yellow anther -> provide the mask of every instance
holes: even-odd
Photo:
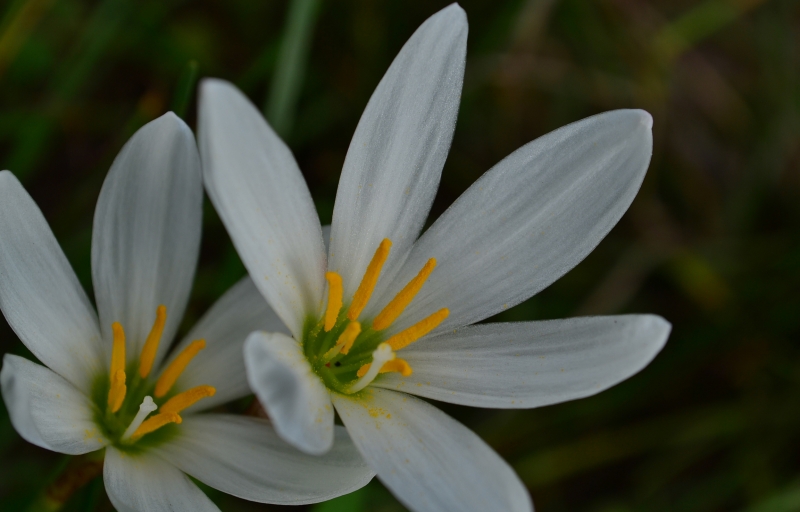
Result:
[[[143,379],[149,375],[156,357],[157,352],[163,332],[166,320],[166,307],[163,305],[159,305],[156,311],[156,319],[143,347],[141,352],[139,370],[139,374]]]
[[[131,437],[131,441],[135,441],[143,436],[152,432],[168,424],[173,423],[179,424],[182,422],[182,418],[176,413],[159,413],[145,420],[138,428]]]
[[[404,360],[396,357],[395,359],[385,362],[378,373],[399,372],[405,377],[410,376],[413,372],[413,371],[409,364]],[[367,363],[360,368],[357,373],[357,377],[363,377],[368,371],[372,363]]]
[[[393,350],[397,351],[407,346],[420,338],[435,328],[445,319],[449,316],[449,309],[444,308],[422,320],[416,324],[393,336],[387,342]]]
[[[361,327],[360,323],[356,321],[352,321],[347,326],[337,340],[336,345],[342,345],[341,352],[343,354],[347,354],[352,347],[355,340],[361,332]]]
[[[175,396],[170,399],[159,408],[160,413],[178,413],[204,398],[214,396],[216,390],[213,386],[202,385],[190,389]]]
[[[379,314],[375,319],[372,326],[376,330],[381,330],[389,327],[410,303],[423,286],[428,277],[436,266],[436,258],[430,258],[420,271],[417,276],[410,281],[395,297]]]
[[[126,395],[126,375],[124,370],[117,370],[112,376],[111,383],[108,395],[108,406],[111,412],[115,413],[120,409]]]
[[[116,373],[120,370],[124,371],[126,364],[126,343],[124,330],[122,326],[119,322],[112,323],[113,340],[110,373],[110,380],[113,384]]]
[[[162,397],[167,394],[186,367],[201,349],[205,348],[205,340],[201,340],[192,341],[172,362],[162,373],[157,382],[154,393],[157,398]]]
[[[125,372],[126,358],[125,334],[122,325],[115,321],[112,325],[113,340],[111,362],[109,376],[110,384],[107,403],[112,413],[118,412],[124,400],[126,393],[126,376]]]
[[[342,306],[343,298],[343,291],[342,278],[338,273],[332,272],[327,272],[325,276],[329,286],[328,295],[328,299],[325,316],[324,328],[325,332],[329,332],[334,326],[338,317],[339,312]]]
[[[349,320],[356,320],[368,302],[376,284],[382,268],[389,254],[392,243],[389,239],[383,239],[373,257],[367,268],[360,284],[354,296],[347,315]]]
[[[356,321],[352,321],[347,326],[343,332],[341,333],[333,347],[330,349],[323,355],[322,360],[324,364],[329,362],[341,352],[343,354],[347,354],[352,347],[355,340],[361,332],[361,327],[360,323]]]

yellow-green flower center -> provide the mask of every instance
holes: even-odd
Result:
[[[348,307],[343,309],[343,290],[341,276],[334,272],[327,272],[328,291],[326,311],[321,319],[309,318],[305,323],[302,341],[304,352],[312,367],[330,389],[340,393],[349,394],[356,393],[371,383],[379,373],[398,372],[405,376],[411,375],[412,370],[407,362],[394,356],[396,352],[428,333],[442,322],[450,313],[445,307],[405,330],[387,338],[386,331],[416,296],[435,267],[436,260],[431,258],[417,275],[374,318],[359,321],[360,316],[369,301],[391,247],[391,241],[385,238],[377,249]]]

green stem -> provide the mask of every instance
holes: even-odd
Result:
[[[286,28],[282,38],[276,67],[265,108],[266,117],[278,134],[285,138],[291,131],[295,107],[304,77],[314,28],[319,11],[321,0],[292,0],[287,17]]]
[[[99,450],[91,453],[74,457],[65,465],[55,478],[31,504],[28,508],[28,512],[57,512],[67,503],[74,493],[94,479],[102,474],[104,457],[104,450]]]

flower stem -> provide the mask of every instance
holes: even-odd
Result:
[[[104,457],[103,451],[98,451],[74,457],[68,462],[55,478],[31,504],[28,508],[28,512],[57,512],[67,503],[74,493],[98,476],[102,474]]]

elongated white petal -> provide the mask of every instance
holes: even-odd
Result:
[[[202,385],[211,385],[217,390],[213,397],[205,398],[186,412],[208,408],[251,394],[247,380],[243,355],[243,346],[246,338],[252,331],[283,332],[289,334],[288,330],[269,306],[250,278],[246,276],[226,292],[209,310],[175,349],[172,354],[178,355],[193,340],[202,339],[206,340],[206,346],[190,363],[176,384],[176,390],[183,390]]]
[[[300,336],[306,315],[317,312],[321,302],[326,262],[318,216],[303,177],[290,151],[247,98],[231,84],[220,80],[205,79],[201,86],[199,113],[199,139],[207,190],[253,280],[277,314],[295,335]]]
[[[597,115],[569,125],[529,143],[510,155],[481,177],[451,206],[417,242],[392,287],[382,299],[374,301],[377,307],[391,299],[422,267],[429,258],[437,258],[437,266],[419,294],[391,329],[402,329],[442,308],[449,308],[451,315],[433,332],[442,332],[479,321],[529,298],[563,275],[589,254],[626,211],[637,192],[644,177],[652,151],[651,116],[642,110],[620,110]]]
[[[97,317],[83,289],[41,212],[16,178],[9,171],[1,171],[0,176],[0,309],[15,333],[37,358],[86,393],[90,392],[93,377],[101,372],[105,365]]]
[[[313,371],[297,342],[292,338],[280,333],[253,332],[245,342],[244,355],[248,380],[254,393],[266,410],[278,434],[289,443],[310,454],[318,455],[327,452],[332,446],[334,435],[333,427],[334,413],[329,392],[321,380]]]
[[[123,452],[111,446],[107,448],[104,464],[104,480],[106,491],[117,512],[219,512],[218,508],[211,501],[187,476],[173,465],[146,451],[138,453]]]
[[[422,229],[438,187],[441,173],[451,142],[459,104],[464,71],[468,27],[465,12],[456,4],[452,4],[431,17],[418,28],[399,53],[374,92],[361,118],[350,145],[339,184],[333,218],[329,269],[342,275],[345,297],[352,297],[372,256],[383,238],[391,238],[393,246],[385,267],[388,275],[403,260]]]
[[[173,442],[164,444],[157,450],[164,458],[207,485],[232,495],[256,502],[293,505],[324,501],[362,488],[375,474],[358,452],[343,427],[336,427],[335,441],[331,450],[323,456],[306,455],[279,438],[268,421],[249,417],[214,414],[203,414],[186,418],[181,427],[181,435]]]
[[[664,346],[671,328],[669,323],[656,315],[622,315],[617,316],[577,318],[536,322],[483,324],[466,327],[415,343],[402,351],[402,356],[414,370],[410,377],[400,377],[398,373],[379,376],[374,385],[452,403],[488,408],[532,408],[593,395],[626,379],[644,368]]]
[[[448,511],[532,511],[532,504],[526,489],[511,468],[496,453],[471,431],[430,404],[406,394],[369,387],[363,394],[357,398],[334,394],[333,401],[352,439],[366,460],[373,466],[379,478],[403,504],[411,510],[421,512]]]
[[[94,422],[95,409],[89,398],[65,379],[49,369],[18,356],[6,354],[3,359],[3,366],[0,372],[0,382],[2,386],[2,395],[13,425],[20,435],[31,443],[57,452],[74,455],[86,453],[100,449],[108,443]]]
[[[163,357],[181,321],[193,280],[199,248],[202,210],[202,180],[198,153],[192,131],[174,113],[168,113],[142,127],[124,146],[114,161],[102,187],[95,212],[92,242],[92,273],[102,332],[107,341],[108,359],[111,352],[112,323],[121,322],[126,334],[127,351],[133,358],[138,356],[155,319],[158,305],[167,306],[167,320],[156,361]]]

